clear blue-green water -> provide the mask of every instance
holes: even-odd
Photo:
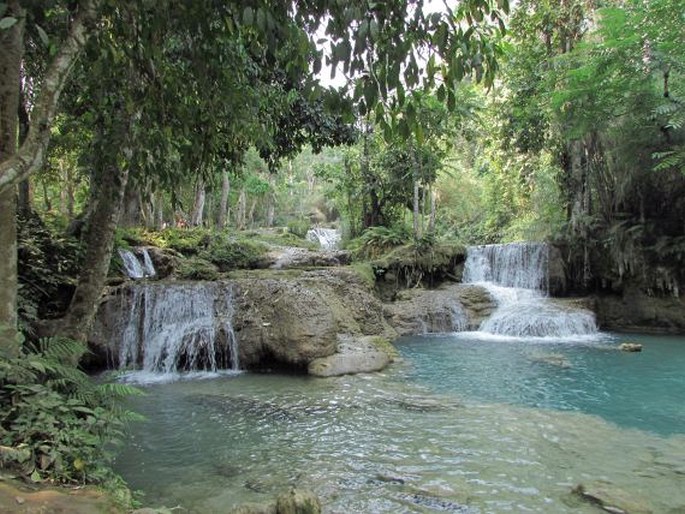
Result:
[[[557,339],[553,338],[525,339],[486,336],[480,333],[458,333],[423,337],[409,337],[396,342],[401,353],[412,365],[407,377],[410,381],[425,385],[435,392],[458,394],[470,401],[508,403],[533,407],[576,411],[596,415],[621,426],[641,429],[665,435],[685,433],[685,338],[656,336],[614,336],[607,334],[572,339]],[[644,351],[639,353],[619,352],[616,347],[622,340],[642,343]]]
[[[144,492],[144,504],[178,506],[195,513],[223,513],[239,503],[267,501],[291,485],[310,488],[321,497],[326,513],[403,513],[426,512],[489,513],[597,513],[601,511],[569,494],[574,485],[602,482],[604,488],[655,513],[685,513],[685,339],[630,336],[645,346],[641,354],[626,354],[615,349],[626,338],[607,335],[577,340],[483,339],[481,334],[461,334],[408,338],[396,342],[402,359],[383,373],[322,379],[296,376],[242,374],[147,385],[145,397],[134,399],[132,407],[149,417],[147,422],[134,426],[130,440],[115,466],[133,488]]]

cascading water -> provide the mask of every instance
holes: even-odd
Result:
[[[146,248],[140,249],[143,259],[142,264],[141,262],[134,252],[124,249],[119,249],[118,252],[122,260],[126,274],[133,279],[140,279],[148,277],[152,277],[156,275],[156,271],[151,258]]]
[[[238,345],[232,325],[234,311],[231,285],[219,283],[196,283],[192,284],[143,284],[132,287],[131,307],[124,327],[118,356],[120,369],[140,369],[145,372],[166,375],[189,371],[215,372],[221,370],[239,371]]]
[[[340,230],[328,228],[316,227],[309,230],[306,235],[307,240],[319,243],[322,249],[327,250],[332,250],[337,249],[341,239],[341,235]]]
[[[492,334],[522,337],[560,337],[592,334],[597,332],[594,316],[590,311],[560,305],[546,297],[549,248],[544,243],[513,243],[515,244],[477,246],[468,248],[463,281],[481,285],[487,289],[497,302],[497,310],[481,324],[479,331]]]

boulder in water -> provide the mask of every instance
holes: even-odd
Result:
[[[623,342],[619,347],[620,350],[626,352],[641,352],[643,347],[642,344],[631,342]]]
[[[337,352],[329,356],[315,359],[310,362],[308,368],[308,373],[314,376],[325,377],[372,372],[382,370],[392,361],[392,357],[384,347],[390,343],[375,342],[378,337],[366,337],[354,338],[343,336],[337,348]]]

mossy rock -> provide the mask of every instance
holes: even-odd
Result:
[[[204,259],[197,257],[192,257],[190,258],[182,259],[177,270],[177,277],[181,279],[192,280],[204,280],[208,281],[217,280],[220,276],[218,268],[212,263]]]
[[[212,239],[200,256],[216,265],[220,271],[227,271],[235,269],[248,269],[256,267],[259,263],[261,257],[268,251],[268,247],[264,243],[249,239],[220,236]]]
[[[396,248],[383,257],[370,262],[378,281],[389,280],[393,282],[399,287],[410,287],[420,284],[432,287],[446,280],[457,280],[457,269],[466,259],[466,250],[463,245],[456,243],[437,243],[432,245],[405,245]]]

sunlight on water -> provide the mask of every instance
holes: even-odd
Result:
[[[421,512],[495,513],[598,513],[596,507],[580,502],[568,493],[575,484],[604,480],[660,513],[677,512],[685,507],[685,447],[683,397],[685,354],[684,341],[662,338],[639,337],[645,347],[641,355],[617,352],[618,339],[609,335],[586,341],[491,339],[459,335],[407,338],[397,344],[404,361],[385,373],[324,379],[306,377],[247,374],[146,386],[146,397],[133,399],[133,407],[147,416],[148,422],[135,426],[130,443],[118,459],[117,467],[133,488],[145,491],[145,504],[183,507],[195,513],[220,513],[241,502],[268,500],[291,484],[310,488],[322,497],[325,513],[398,513]]]

